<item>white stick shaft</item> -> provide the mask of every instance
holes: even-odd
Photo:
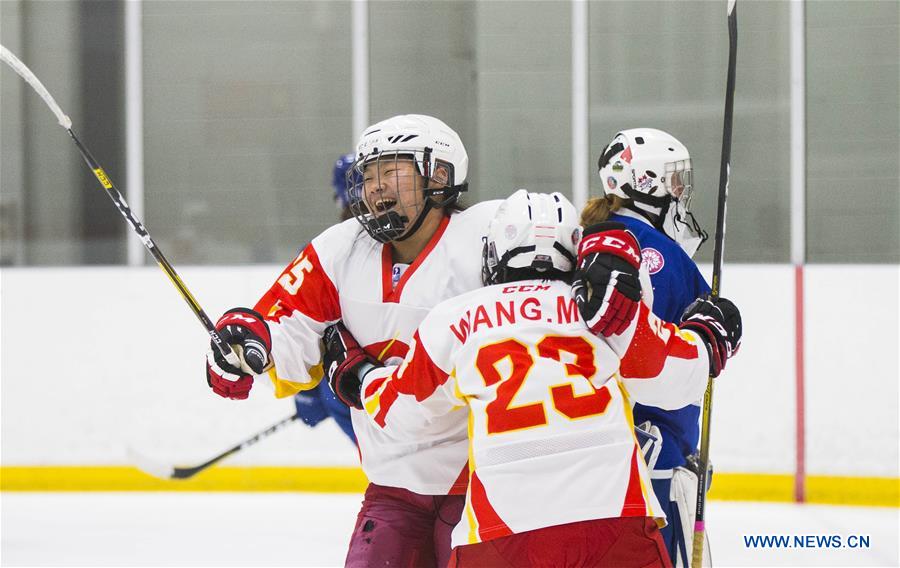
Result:
[[[71,119],[63,113],[59,106],[41,82],[27,66],[5,47],[0,44],[0,59],[6,63],[24,79],[27,83],[31,85],[49,107],[56,117],[60,125],[67,130],[71,129],[72,123]]]

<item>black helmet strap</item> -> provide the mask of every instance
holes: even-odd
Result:
[[[654,227],[662,231],[662,225],[672,201],[672,196],[668,194],[661,196],[653,196],[637,191],[629,184],[623,184],[621,187],[622,191],[628,196],[631,203],[626,200],[626,206],[630,209],[640,214],[650,221]],[[645,205],[650,208],[660,210],[657,213],[637,205]]]

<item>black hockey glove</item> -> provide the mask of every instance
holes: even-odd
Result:
[[[724,368],[727,361],[736,354],[740,346],[742,335],[742,322],[739,310],[731,301],[721,298],[699,298],[689,305],[682,316],[682,321],[679,327],[697,332],[703,340],[709,353],[710,368],[709,375],[716,378]]]
[[[326,329],[323,337],[324,347],[323,365],[325,376],[337,397],[347,406],[358,409],[362,409],[360,390],[364,374],[377,364],[363,349],[342,323],[338,322]]]
[[[579,246],[577,265],[574,274],[571,294],[583,319],[593,334],[608,337],[621,333],[628,328],[637,313],[641,295],[639,272],[641,261],[641,250],[637,239],[622,223],[604,222],[586,228]]]

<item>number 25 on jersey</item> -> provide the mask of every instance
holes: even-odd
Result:
[[[305,274],[311,272],[313,268],[313,264],[306,258],[304,250],[297,258],[289,270],[279,277],[278,282],[286,292],[294,296],[302,285]]]

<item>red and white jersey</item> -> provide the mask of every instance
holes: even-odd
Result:
[[[466,509],[453,534],[453,547],[545,527],[592,519],[632,516],[666,518],[654,496],[649,475],[634,434],[632,399],[671,410],[695,401],[707,386],[708,354],[697,335],[658,320],[644,303],[630,329],[608,341],[588,332],[571,297],[568,283],[533,280],[483,288],[443,302],[426,317],[415,334],[411,351],[400,366],[373,370],[363,380],[363,402],[370,420],[387,434],[401,439],[450,417],[468,426],[470,474]]]
[[[500,201],[483,202],[445,217],[431,240],[394,286],[392,279],[392,246],[374,241],[354,218],[333,226],[314,239],[286,269],[254,308],[267,319],[272,335],[274,368],[268,371],[280,398],[314,387],[323,376],[321,338],[327,326],[340,320],[370,355],[385,364],[398,364],[408,351],[413,332],[431,308],[443,300],[480,287],[482,236]],[[457,484],[455,492],[464,492],[467,453],[465,424],[452,419],[437,419],[414,441],[398,441],[371,424],[361,411],[351,412],[363,469],[370,481],[382,485],[404,488],[420,494],[447,494]]]

